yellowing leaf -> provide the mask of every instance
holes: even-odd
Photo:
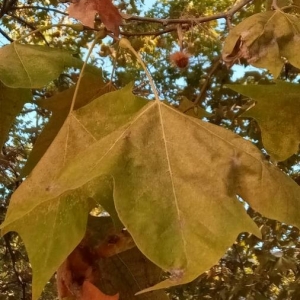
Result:
[[[300,56],[299,52],[300,42],[300,22],[299,18],[293,15],[283,13],[282,11],[269,11],[256,14],[246,19],[231,30],[225,42],[222,56],[224,61],[230,65],[240,58],[245,58],[251,65],[261,68],[267,68],[273,74],[275,78],[278,77],[284,64],[282,57],[285,57],[290,63],[296,67],[300,68]]]
[[[268,85],[228,85],[228,87],[239,93],[240,93],[257,101],[258,104],[242,115],[255,118],[260,126],[262,133],[262,139],[264,146],[268,152],[275,160],[280,161],[286,160],[289,157],[297,152],[299,148],[300,138],[300,126],[299,121],[300,101],[299,97],[300,93],[300,89],[299,84],[288,83],[280,81],[276,81],[276,84]]]
[[[94,23],[95,15],[98,13],[104,25],[117,36],[119,35],[119,27],[122,22],[122,18],[117,8],[113,5],[111,0],[79,0],[71,4],[68,10],[69,16],[79,20],[85,25],[94,28]]]
[[[58,77],[66,67],[71,67],[80,68],[83,63],[81,60],[75,58],[68,52],[63,50],[40,46],[32,45],[26,45],[15,43],[4,46],[0,49],[0,80],[7,86],[15,88],[40,88],[47,84],[52,80]],[[95,69],[88,66],[88,69]]]
[[[20,112],[24,105],[26,103],[31,101],[31,91],[28,89],[15,89],[9,88],[5,86],[0,82],[0,150],[7,138],[10,128],[14,121],[16,117]]]
[[[25,166],[22,170],[21,175],[23,177],[27,176],[32,170],[48,148],[64,123],[68,115],[75,89],[75,87],[71,87],[71,88],[55,95],[48,99],[37,101],[37,105],[42,108],[52,111],[52,116],[42,132],[39,136],[30,154]],[[74,109],[77,109],[87,104],[99,96],[108,92],[108,86],[105,85],[100,75],[94,75],[90,73],[85,73],[80,83],[77,97]]]
[[[25,244],[33,270],[33,300],[37,299],[47,281],[82,239],[84,235],[88,213],[97,200],[113,217],[117,218],[112,209],[114,206],[112,202],[110,190],[107,186],[111,181],[111,176],[104,176],[96,177],[91,180],[86,180],[87,184],[79,185],[78,182],[73,181],[70,186],[52,184],[60,172],[62,167],[72,161],[76,155],[95,142],[98,136],[108,135],[117,128],[127,122],[133,114],[149,101],[131,95],[131,85],[121,91],[106,94],[89,104],[94,113],[94,120],[98,126],[94,128],[94,132],[84,125],[84,115],[81,122],[74,116],[66,120],[54,141],[31,174],[12,197],[5,221],[1,224],[2,234],[15,229],[22,238]],[[90,118],[86,114],[87,122]],[[87,169],[86,176],[90,175]],[[83,173],[82,180],[86,177]],[[83,106],[81,114],[85,110]]]
[[[247,214],[235,195],[239,195],[255,209],[268,217],[299,226],[300,190],[296,184],[274,166],[264,159],[259,150],[249,142],[225,129],[187,116],[160,102],[149,102],[131,95],[128,88],[123,91],[107,94],[76,111],[69,117],[56,138],[29,178],[22,184],[12,197],[7,217],[2,227],[4,233],[10,230],[20,232],[26,244],[35,244],[27,247],[32,260],[34,249],[43,248],[51,259],[39,263],[37,259],[33,265],[33,270],[43,270],[42,278],[34,282],[34,300],[38,296],[42,288],[42,282],[46,283],[53,270],[69,253],[69,248],[79,242],[83,228],[77,228],[79,233],[71,239],[68,230],[58,230],[61,223],[51,222],[42,231],[46,236],[53,232],[53,228],[57,229],[55,239],[60,244],[68,238],[68,247],[60,247],[59,254],[52,248],[44,244],[40,247],[31,238],[32,232],[28,228],[38,227],[38,218],[46,219],[43,214],[52,214],[53,203],[59,203],[64,208],[63,212],[57,209],[52,219],[56,220],[56,214],[71,217],[74,211],[82,210],[79,205],[84,205],[84,197],[101,200],[101,176],[111,176],[114,183],[113,195],[116,209],[121,220],[130,233],[141,252],[154,263],[171,274],[171,278],[153,287],[155,289],[181,284],[192,280],[215,264],[235,240],[238,234],[245,231],[260,235],[258,228]],[[36,218],[29,218],[29,214],[37,214]],[[66,206],[73,204],[68,212]],[[48,209],[40,210],[43,205]]]

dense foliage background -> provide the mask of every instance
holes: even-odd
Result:
[[[250,67],[245,59],[238,60],[233,67],[226,66],[221,57],[222,47],[230,29],[255,13],[271,10],[271,3],[262,0],[233,2],[228,0],[214,1],[162,0],[153,2],[150,6],[147,1],[131,0],[115,1],[116,6],[124,14],[126,22],[121,26],[121,35],[129,39],[134,49],[139,52],[151,73],[162,99],[169,101],[175,107],[187,114],[227,128],[254,143],[269,158],[262,144],[260,128],[254,119],[240,115],[253,104],[252,100],[241,95],[228,88],[228,83],[272,83],[273,77],[267,70]],[[300,250],[299,229],[263,217],[244,203],[248,213],[262,231],[262,240],[248,233],[242,233],[218,264],[191,283],[178,287],[170,288],[167,292],[171,299],[299,299],[300,295]],[[78,80],[78,69],[68,68],[65,72],[46,86],[39,89],[32,89],[32,102],[21,107],[14,121],[0,154],[0,224],[4,219],[11,195],[16,190],[30,170],[30,166],[24,167],[38,137],[53,112],[37,102],[44,101],[73,86]],[[68,18],[67,8],[70,4],[54,0],[38,1],[29,1],[3,0],[0,11],[0,42],[2,46],[9,44],[42,26],[53,24],[75,24],[76,20]],[[91,63],[102,68],[104,81],[111,90],[121,88],[134,81],[134,94],[152,99],[153,95],[146,76],[135,56],[121,48],[105,29],[99,18],[96,19],[96,29],[102,38],[91,53]],[[0,239],[0,299],[31,299],[31,269],[24,246],[18,235],[11,232]],[[94,31],[89,27],[78,28],[74,26],[64,27],[56,26],[30,35],[22,40],[26,43],[70,50],[74,56],[83,59],[87,54],[87,50],[94,38]],[[286,160],[278,162],[278,167],[300,184],[300,155],[296,154]],[[287,62],[278,78],[288,82],[299,82],[298,70]],[[56,299],[56,288],[53,278],[46,287],[41,299]],[[281,0],[276,3],[281,7],[292,5],[290,9],[297,16],[298,0],[290,1]],[[181,22],[181,20],[217,15],[223,13],[223,17],[200,22]],[[174,55],[178,51],[185,54],[181,61]],[[224,14],[233,7],[237,9],[230,15]],[[176,19],[173,24],[161,19]],[[185,59],[190,60],[186,66]]]

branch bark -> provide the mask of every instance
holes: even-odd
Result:
[[[129,21],[136,21],[150,23],[158,23],[164,26],[166,26],[172,24],[183,24],[196,25],[200,23],[204,23],[210,21],[224,18],[225,19],[231,19],[235,13],[248,4],[254,0],[242,0],[235,5],[227,11],[225,12],[209,16],[204,16],[197,18],[190,18],[186,19],[182,18],[178,19],[163,19],[155,18],[143,17],[137,16],[123,15],[123,18]]]

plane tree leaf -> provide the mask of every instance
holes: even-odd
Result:
[[[83,121],[80,122],[74,114],[68,118],[48,150],[26,180],[12,196],[5,221],[1,225],[3,235],[8,231],[17,231],[24,241],[33,270],[33,300],[37,299],[46,283],[55,271],[81,240],[85,232],[86,222],[88,213],[97,200],[113,217],[118,218],[112,209],[114,208],[111,191],[108,185],[113,180],[111,176],[99,176],[89,180],[84,179],[85,175],[80,179],[87,183],[82,185],[74,180],[70,186],[52,184],[56,179],[63,166],[71,162],[76,155],[94,143],[99,137],[108,135],[120,126],[124,125],[130,119],[132,115],[149,101],[134,96],[131,92],[132,85],[122,90],[103,95],[89,104],[94,113],[95,120],[98,126],[94,132],[87,130]],[[118,224],[119,220],[113,220]],[[86,175],[90,175],[87,170]]]
[[[246,19],[231,30],[225,42],[222,55],[225,62],[230,65],[240,58],[245,58],[251,65],[261,68],[266,68],[273,74],[275,78],[278,77],[285,62],[282,57],[286,58],[291,64],[298,68],[300,67],[300,57],[299,53],[300,41],[300,21],[298,17],[277,10],[275,11],[269,11],[255,14]]]
[[[300,90],[299,84],[295,84],[281,81],[276,81],[276,84],[266,85],[228,85],[228,87],[239,93],[240,93],[257,101],[256,105],[248,111],[243,114],[243,116],[252,117],[257,120],[262,132],[262,139],[264,146],[268,152],[275,160],[280,161],[286,160],[289,157],[297,152],[299,148],[300,138],[300,127],[299,120],[300,102],[299,98]]]
[[[37,105],[42,108],[52,111],[52,114],[49,121],[39,136],[34,146],[24,167],[21,172],[21,177],[25,177],[29,174],[46,151],[67,118],[74,93],[75,87],[68,88],[69,89],[59,93],[48,99],[41,100],[37,101]],[[104,83],[101,76],[90,73],[85,73],[80,83],[79,89],[74,108],[77,109],[87,104],[101,95],[109,92],[109,86]]]
[[[28,89],[14,89],[7,87],[0,82],[0,140],[0,150],[7,138],[10,129],[15,120],[16,116],[20,113],[25,103],[32,101],[31,100],[31,91]]]
[[[66,67],[82,68],[83,63],[82,61],[72,56],[72,54],[64,50],[35,45],[25,45],[17,43],[11,43],[0,48],[0,79],[6,86],[14,88],[41,88],[60,75]],[[97,69],[88,65],[87,70],[94,71]]]
[[[241,232],[251,232],[259,236],[260,232],[253,221],[246,213],[242,204],[235,195],[239,195],[256,210],[268,217],[299,226],[300,195],[298,185],[265,159],[259,150],[249,142],[225,129],[185,115],[161,102],[151,102],[133,96],[127,88],[122,91],[106,94],[74,112],[68,118],[48,150],[29,177],[19,188],[12,197],[6,219],[2,227],[4,233],[10,230],[20,232],[27,245],[30,233],[27,226],[38,226],[38,221],[27,217],[35,212],[44,220],[41,205],[46,205],[48,214],[52,214],[51,206],[58,201],[65,203],[65,195],[85,190],[87,198],[101,199],[101,176],[111,176],[114,184],[113,196],[115,205],[119,218],[130,233],[141,252],[159,267],[171,273],[169,279],[147,290],[162,288],[180,284],[190,281],[214,265]],[[69,253],[69,248],[59,247],[59,258],[54,259],[58,254],[51,255],[53,250],[46,243],[41,247],[34,240],[34,249],[42,248],[47,249],[48,256],[53,258],[50,265],[46,266],[44,260],[39,264],[37,260],[32,269],[43,267],[43,279],[34,277],[34,296],[38,296],[44,284],[53,271]],[[57,241],[68,239],[69,247],[78,243],[81,234],[70,240],[68,230],[60,230],[55,237]],[[72,214],[74,205],[81,210],[79,201],[74,201],[69,212],[64,211],[64,215]],[[44,236],[53,231],[53,223],[49,223],[48,228],[43,228]]]

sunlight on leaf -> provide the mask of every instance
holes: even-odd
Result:
[[[64,69],[68,67],[81,68],[83,64],[82,61],[72,56],[72,54],[66,51],[48,47],[33,45],[26,45],[15,43],[4,46],[0,49],[0,80],[7,86],[15,88],[40,88],[47,84],[52,80],[58,77],[62,73]],[[87,70],[94,70],[94,67],[88,67]]]
[[[25,177],[29,174],[46,151],[50,145],[64,123],[68,115],[75,89],[75,87],[70,87],[72,88],[59,93],[48,99],[37,101],[37,105],[52,112],[52,116],[39,136],[34,146],[24,167],[21,172],[21,177]],[[101,76],[88,73],[85,73],[81,81],[74,109],[77,109],[87,104],[101,95],[109,92],[109,86],[103,83]]]
[[[39,226],[40,219],[53,218],[43,230],[43,236],[51,236],[51,242],[42,245],[50,259],[38,261],[35,256],[33,266],[34,272],[43,273],[41,278],[34,275],[34,297],[38,296],[47,280],[79,241],[85,228],[83,221],[73,227],[74,237],[70,236],[67,224],[60,230],[57,216],[81,215],[88,211],[79,206],[87,207],[86,198],[96,201],[101,197],[101,178],[105,175],[112,177],[114,185],[113,197],[118,215],[143,254],[161,268],[169,272],[172,277],[151,289],[162,288],[189,282],[214,265],[230,246],[240,232],[251,232],[260,237],[260,232],[235,195],[239,195],[255,209],[268,217],[299,226],[300,197],[299,188],[295,183],[264,158],[258,149],[249,142],[225,129],[187,116],[161,102],[150,102],[132,95],[128,87],[120,91],[106,94],[73,113],[67,120],[54,141],[31,175],[13,195],[5,222],[2,226],[4,233],[11,230],[19,232],[26,243],[31,260],[38,246],[36,237],[32,240],[32,228]],[[69,244],[56,251],[52,248],[54,242],[61,243],[67,239]],[[56,202],[58,207],[53,214],[52,208]],[[29,217],[36,213],[36,218]],[[58,204],[65,209],[60,210]]]

